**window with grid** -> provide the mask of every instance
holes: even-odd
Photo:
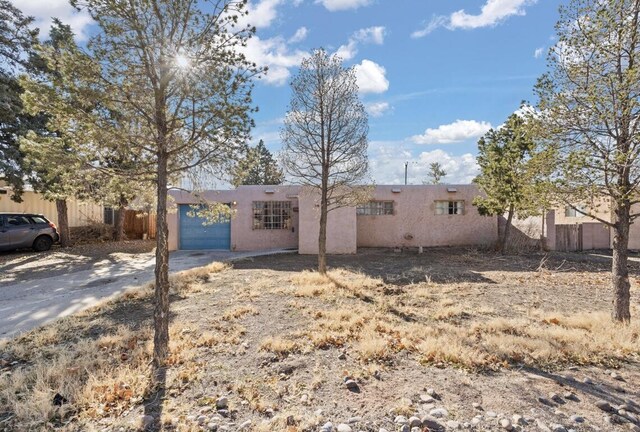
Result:
[[[290,201],[255,201],[253,204],[253,229],[264,229],[268,230],[285,229],[291,228],[291,214],[292,210]]]
[[[464,201],[436,201],[436,215],[464,215]]]
[[[359,215],[375,216],[382,215],[394,215],[393,201],[371,201],[364,204],[357,206],[356,211],[358,216]]]

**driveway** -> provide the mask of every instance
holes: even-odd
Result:
[[[0,282],[0,341],[14,337],[21,333],[52,321],[81,311],[121,294],[128,289],[145,284],[153,280],[155,257],[152,251],[128,256],[127,259],[105,259],[93,262],[89,267],[69,265],[69,272],[52,272],[53,276],[45,277],[39,266],[37,255],[32,255],[30,260],[11,267],[11,272],[23,274],[19,281],[3,278]],[[170,254],[170,272],[176,272],[206,265],[215,261],[230,261],[254,256],[278,253],[291,253],[291,250],[271,250],[258,252],[200,251],[177,251]],[[9,274],[0,262],[0,273]],[[59,269],[61,263],[55,262]]]

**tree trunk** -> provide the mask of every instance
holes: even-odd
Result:
[[[612,317],[614,321],[625,323],[629,323],[631,318],[630,311],[630,286],[627,263],[628,259],[628,248],[630,224],[630,209],[628,205],[623,205],[615,210],[616,221],[614,227],[613,251],[612,270],[612,282],[614,294]]]
[[[514,213],[514,208],[511,204],[508,211],[508,215],[504,229],[503,235],[499,245],[499,250],[501,254],[505,254],[507,249],[511,226]]]
[[[125,200],[121,200],[120,205],[117,211],[114,225],[114,241],[121,241],[125,239],[125,228],[126,204]]]
[[[167,153],[161,152],[158,157],[157,200],[157,211],[156,220],[157,226],[156,243],[155,288],[154,327],[154,340],[153,365],[157,376],[163,368],[168,356],[169,334],[169,263],[168,240],[167,209]]]
[[[59,239],[61,247],[69,247],[71,242],[70,229],[68,220],[68,216],[67,203],[66,199],[56,199],[56,207],[58,218],[58,226],[57,226],[60,239]]]
[[[326,249],[327,235],[327,222],[328,216],[327,195],[326,188],[323,188],[321,195],[321,210],[320,219],[318,251],[318,272],[323,275],[326,275],[327,269]]]

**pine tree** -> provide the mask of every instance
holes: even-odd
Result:
[[[246,157],[240,161],[234,171],[233,175],[232,184],[236,187],[240,185],[280,185],[284,180],[284,175],[282,170],[275,159],[262,140],[260,140],[256,147],[248,149]]]

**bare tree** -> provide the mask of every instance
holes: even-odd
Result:
[[[358,187],[368,172],[367,140],[368,120],[363,104],[359,101],[356,77],[353,68],[345,68],[337,55],[330,56],[324,49],[318,49],[310,57],[303,60],[298,74],[291,83],[293,93],[288,114],[285,119],[281,137],[283,142],[282,165],[292,181],[312,188],[320,193],[320,216],[318,260],[318,272],[326,274],[326,246],[328,213],[337,208],[353,205],[362,200],[364,188]]]

